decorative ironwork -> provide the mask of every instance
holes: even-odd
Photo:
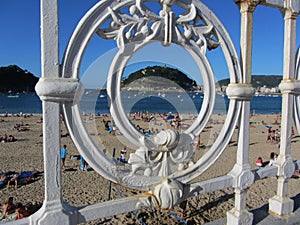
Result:
[[[290,73],[294,55],[292,51],[285,51],[285,80],[282,84],[283,96],[287,106],[282,112],[283,126],[281,149],[279,163],[272,167],[251,171],[249,161],[249,120],[250,100],[254,90],[248,82],[251,77],[251,58],[252,36],[252,14],[257,4],[263,4],[285,10],[285,49],[293,49],[295,42],[295,20],[300,10],[300,0],[263,0],[235,1],[240,7],[242,15],[242,32],[241,36],[243,48],[241,52],[243,68],[247,71],[242,75],[237,54],[228,34],[214,14],[200,1],[190,0],[159,0],[162,8],[158,14],[146,5],[146,1],[138,0],[114,1],[110,0],[100,1],[84,16],[73,34],[65,53],[60,73],[59,63],[48,63],[58,61],[58,34],[51,29],[57,28],[58,2],[50,0],[42,0],[43,36],[43,77],[37,86],[37,91],[44,103],[44,147],[46,172],[45,181],[45,200],[42,209],[31,217],[12,224],[76,224],[145,207],[158,206],[167,210],[194,194],[202,194],[234,186],[236,196],[235,207],[227,213],[227,224],[251,225],[254,216],[246,210],[246,190],[256,179],[279,175],[278,194],[269,200],[269,210],[279,215],[287,215],[293,211],[293,201],[287,197],[287,183],[295,168],[300,166],[299,162],[292,162],[290,152],[290,137],[292,101],[288,101],[292,95],[299,95],[300,54],[297,56],[296,75]],[[199,114],[194,123],[182,134],[172,130],[163,131],[153,138],[147,138],[137,131],[130,123],[123,110],[120,95],[120,83],[123,70],[131,56],[146,44],[155,41],[160,42],[166,47],[172,43],[177,44],[184,48],[193,56],[201,71],[205,88],[203,105]],[[119,50],[112,63],[107,82],[112,116],[121,131],[130,142],[137,146],[137,150],[130,155],[129,162],[132,167],[129,173],[121,174],[116,167],[115,162],[105,155],[103,151],[96,146],[88,134],[81,118],[77,97],[72,103],[72,98],[83,93],[78,72],[83,54],[91,38],[95,34],[107,39],[116,39]],[[53,161],[59,159],[60,108],[62,108],[70,134],[79,152],[97,172],[107,179],[116,183],[143,191],[143,194],[80,208],[68,207],[62,203],[60,173],[60,166],[53,167]],[[194,162],[194,147],[192,143],[205,127],[212,113],[212,106],[214,102],[215,87],[213,72],[206,56],[207,51],[218,47],[222,49],[228,66],[230,81],[228,92],[230,101],[226,119],[219,135],[208,151],[198,160]],[[191,181],[212,165],[224,150],[228,143],[236,126],[238,119],[240,119],[240,132],[237,153],[237,161],[231,172],[224,176],[197,183]],[[296,100],[295,119],[299,129],[299,96]],[[173,9],[174,6],[184,9],[184,13],[177,15]],[[128,13],[123,12],[128,8]],[[292,78],[298,78],[297,82]]]
[[[132,188],[143,190],[151,190],[166,178],[176,180],[182,183],[186,183],[198,176],[211,166],[224,150],[232,134],[239,115],[241,104],[236,100],[239,96],[231,100],[228,109],[228,115],[218,137],[209,150],[199,160],[194,162],[194,150],[192,144],[207,124],[212,114],[215,100],[215,80],[212,69],[206,54],[206,49],[213,49],[220,46],[226,57],[232,84],[242,80],[237,54],[227,33],[220,22],[202,2],[181,0],[182,1],[160,1],[162,8],[158,14],[146,6],[146,1],[100,2],[88,12],[81,22],[84,26],[79,27],[73,35],[66,52],[62,71],[63,77],[69,77],[78,78],[78,69],[82,55],[92,36],[96,34],[103,38],[110,39],[115,39],[119,49],[111,65],[107,80],[107,91],[110,101],[111,114],[117,127],[127,140],[137,147],[136,151],[130,155],[129,162],[132,166],[130,174],[125,173],[121,175],[115,170],[115,164],[96,146],[88,135],[81,135],[85,128],[79,114],[78,104],[65,103],[63,107],[70,133],[79,151],[92,167],[106,178]],[[199,114],[192,125],[182,135],[168,129],[153,138],[146,137],[135,129],[127,117],[122,105],[120,87],[123,71],[130,58],[141,48],[150,42],[160,42],[166,46],[173,43],[181,46],[189,52],[196,61],[201,72],[205,88],[202,106]],[[173,6],[182,8],[184,12],[177,16],[172,9]]]
[[[194,148],[193,143],[193,139],[189,135],[185,134],[180,135],[177,131],[171,130],[167,130],[165,131],[161,131],[158,135],[154,137],[152,141],[145,139],[145,147],[141,147],[134,153],[130,154],[129,162],[132,166],[132,174],[137,172],[139,170],[143,170],[145,176],[153,176],[153,175],[166,177],[172,173],[172,166],[176,165],[178,171],[185,169],[189,166],[193,165]]]
[[[189,44],[198,46],[201,50],[202,54],[206,55],[206,49],[215,49],[220,45],[212,23],[204,18],[194,4],[190,4],[186,12],[176,17],[176,13],[171,10],[171,6],[175,5],[177,1],[161,1],[163,9],[157,15],[140,0],[137,0],[135,4],[129,7],[129,14],[122,13],[120,10],[115,10],[108,6],[108,11],[111,17],[106,19],[110,20],[108,28],[100,28],[96,33],[103,38],[108,39],[115,39],[119,48],[123,50],[125,45],[131,42],[137,42],[144,39],[151,40],[157,40],[163,33],[164,39],[163,45],[167,46],[172,43],[176,43],[182,45]]]

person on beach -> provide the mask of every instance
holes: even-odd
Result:
[[[274,153],[276,152],[271,152],[270,155],[270,160],[268,166],[272,166],[277,160],[278,158],[278,154]]]
[[[0,180],[0,186],[7,182],[9,178],[6,174],[7,173],[5,173],[1,175]]]
[[[275,130],[272,130],[271,135],[271,143],[274,143],[275,141]]]
[[[257,161],[256,159],[256,164],[259,168],[263,166],[263,162],[262,157],[258,157]]]
[[[16,139],[13,135],[9,135],[7,138],[7,142],[12,142],[16,141]]]
[[[65,160],[68,153],[67,146],[68,145],[64,145],[62,149],[61,148],[61,153],[62,167],[63,169],[65,166]]]
[[[25,206],[21,203],[17,203],[16,206],[15,211],[16,215],[15,220],[21,219],[29,216],[30,214],[26,206]]]
[[[84,171],[88,171],[88,164],[87,163],[81,155],[80,156],[80,170]]]
[[[7,140],[8,137],[6,133],[3,137],[0,137],[0,142],[4,143],[8,141]]]
[[[272,143],[272,131],[270,127],[268,130],[268,131],[266,143],[268,142]]]
[[[0,142],[4,143],[7,142],[7,138],[8,138],[7,134],[5,134],[4,137],[0,137]]]
[[[280,148],[280,143],[281,145],[280,139],[279,139],[276,145],[277,145],[277,148]]]
[[[1,220],[6,218],[6,216],[15,212],[16,207],[14,203],[14,199],[13,197],[9,197],[8,200],[5,201],[2,208],[2,215]]]
[[[110,124],[109,129],[109,133],[113,135],[115,135],[115,131],[116,129],[113,124]]]
[[[18,186],[18,178],[20,174],[19,173],[15,173],[17,174],[14,174],[12,178],[10,178],[7,184],[7,189],[8,189],[13,185],[16,190]]]
[[[117,159],[119,161],[123,163],[127,163],[126,156],[127,150],[125,146],[121,151],[120,154],[121,152],[121,157]]]
[[[275,140],[276,142],[280,141],[280,133],[279,129],[276,129],[275,132]]]
[[[110,128],[109,123],[109,121],[103,119],[103,123],[104,123],[105,130],[109,131],[109,126]]]

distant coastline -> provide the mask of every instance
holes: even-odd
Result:
[[[163,66],[154,66],[152,67],[147,67],[131,74],[125,79],[121,81],[122,90],[136,92],[134,91],[151,92],[155,93],[162,92],[160,93],[180,92],[178,93],[187,92],[196,92],[203,93],[203,85],[197,83],[179,70]],[[25,70],[16,65],[12,65],[4,67],[0,67],[0,93],[7,93],[12,95],[20,93],[35,93],[35,87],[39,79],[31,73],[25,69]],[[254,96],[276,96],[281,95],[279,88],[279,85],[283,77],[279,75],[252,75],[251,82],[256,91]],[[216,82],[216,92],[222,95],[226,94],[226,89],[230,81],[228,77],[227,79],[223,79]],[[99,88],[98,91],[106,91],[106,88]]]

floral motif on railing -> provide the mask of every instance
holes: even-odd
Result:
[[[215,49],[220,45],[215,31],[212,24],[202,16],[200,11],[196,8],[194,4],[189,4],[185,13],[178,16],[171,10],[171,6],[175,5],[177,1],[160,1],[163,8],[160,11],[158,15],[145,5],[143,1],[137,0],[135,5],[128,6],[128,13],[122,13],[120,9],[116,10],[109,7],[108,9],[110,16],[108,20],[109,24],[107,28],[99,28],[96,34],[105,39],[115,39],[120,50],[123,50],[126,44],[130,43],[143,41],[145,38],[147,41],[156,40],[160,40],[166,46],[170,45],[171,43],[186,44],[196,46],[201,49],[202,54],[206,54],[206,49]],[[159,39],[163,36],[164,40]]]
[[[180,171],[185,169],[192,165],[193,165],[194,148],[195,148],[194,144],[193,139],[190,135],[184,134],[180,134],[174,130],[161,131],[161,132],[151,140],[149,139],[144,139],[145,146],[137,149],[135,153],[131,153],[130,157],[128,162],[132,165],[132,174],[136,173],[139,171],[143,171],[143,175],[148,176],[161,176],[165,177],[171,174],[175,170]]]

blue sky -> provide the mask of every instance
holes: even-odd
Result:
[[[0,5],[0,25],[1,29],[0,44],[0,66],[6,66],[11,64],[15,64],[39,77],[41,76],[40,47],[40,4],[38,0],[3,0]],[[254,25],[253,71],[253,74],[260,75],[281,75],[283,68],[282,62],[283,54],[283,27],[284,23],[283,18],[279,10],[260,6],[255,10]],[[59,0],[60,38],[60,55],[61,58],[74,29],[81,18],[98,0]],[[238,8],[233,0],[204,0],[203,2],[213,11],[222,22],[230,35],[237,50],[239,53],[240,16]],[[151,46],[143,55],[150,56],[139,62],[131,62],[127,72],[128,73],[146,65],[151,65],[152,59],[151,55],[157,56],[157,52],[156,47],[161,50],[158,55],[166,57],[166,61],[159,59],[162,63],[170,64],[188,73],[194,73],[189,71],[193,66],[191,60],[181,52],[175,54],[172,51],[168,54],[161,46]],[[91,71],[97,60],[105,58],[106,56],[113,55],[115,44],[112,40],[106,44],[93,43],[93,40],[87,51],[82,64],[81,71],[82,77],[87,71]],[[219,61],[217,56],[212,64],[213,68],[217,80],[229,77],[223,61]],[[300,46],[300,26],[298,21],[297,30],[297,46]],[[183,65],[178,65],[179,61]],[[175,48],[175,52],[179,49]]]

